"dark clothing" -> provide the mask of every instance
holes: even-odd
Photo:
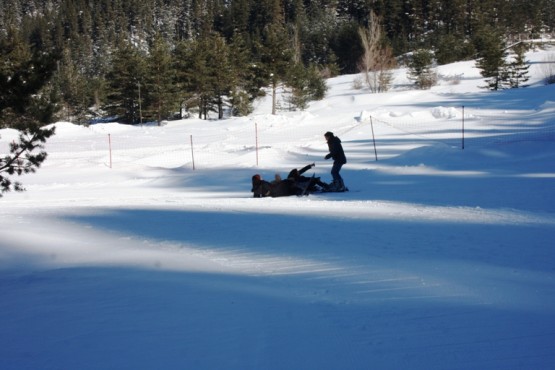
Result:
[[[287,177],[289,179],[293,179],[291,180],[297,181],[300,179],[308,179],[307,177],[301,176],[304,173],[308,170],[313,167],[313,164],[310,164],[304,167],[300,170],[295,169],[291,170]]]
[[[262,179],[258,176],[253,176],[252,181],[252,187],[251,192],[253,192],[253,197],[257,198],[266,197],[277,197],[295,195],[296,193],[295,187],[293,181],[289,180],[284,180],[273,183],[270,183]]]
[[[333,158],[334,162],[332,168],[331,173],[334,183],[339,184],[344,187],[342,178],[339,173],[343,165],[347,163],[347,161],[341,142],[339,138],[330,133],[326,133],[326,137],[329,150],[329,153],[325,157],[325,159]]]
[[[296,195],[296,188],[293,181],[288,179],[286,180],[279,181],[273,184],[271,184],[270,195],[272,197],[278,197]]]
[[[322,182],[319,177],[308,177],[301,175],[313,167],[315,163],[307,165],[300,170],[295,169],[291,170],[288,176],[288,180],[292,180],[297,190],[297,195],[301,195],[303,193],[310,193],[314,192],[318,190],[317,185],[324,189],[326,189],[328,185]]]
[[[326,155],[326,159],[332,158],[336,162],[340,163],[342,165],[348,163],[342,146],[341,141],[338,137],[332,135],[327,141],[328,146],[330,154]]]
[[[266,181],[261,179],[259,176],[255,175],[252,179],[252,187],[251,192],[253,192],[253,197],[257,198],[270,196],[271,192],[271,185],[270,183]]]
[[[342,163],[335,161],[334,162],[331,171],[332,178],[334,182],[338,181],[342,181],[342,178],[339,173],[343,165]]]

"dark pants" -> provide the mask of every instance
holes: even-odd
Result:
[[[341,183],[342,179],[342,178],[339,173],[343,165],[342,163],[335,161],[333,164],[331,171],[331,174],[334,182]]]

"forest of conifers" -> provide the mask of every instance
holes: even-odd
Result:
[[[42,89],[41,95],[56,102],[58,116],[84,123],[95,115],[116,116],[124,122],[135,123],[140,121],[169,119],[185,109],[193,110],[204,118],[210,110],[222,117],[224,108],[238,115],[250,113],[250,104],[261,92],[263,87],[276,87],[279,83],[291,88],[292,104],[302,108],[308,100],[321,98],[326,91],[322,79],[332,75],[359,72],[361,59],[365,51],[360,34],[360,29],[374,29],[370,23],[379,22],[381,48],[387,48],[394,58],[418,49],[431,50],[439,64],[475,58],[488,43],[483,41],[492,35],[498,35],[506,42],[522,38],[536,38],[555,29],[555,0],[0,0],[0,72],[8,76],[19,68],[41,65],[53,65],[52,77]]]

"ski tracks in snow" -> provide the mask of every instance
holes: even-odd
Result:
[[[508,209],[488,209],[468,207],[434,206],[386,201],[329,200],[312,197],[267,198],[263,199],[241,198],[215,199],[176,198],[152,199],[148,207],[165,209],[178,214],[199,211],[209,213],[215,224],[224,224],[234,217],[243,217],[247,220],[275,218],[284,223],[271,228],[264,226],[262,230],[250,230],[248,234],[236,236],[237,231],[221,229],[234,239],[224,246],[212,247],[209,239],[204,239],[202,232],[198,232],[197,239],[182,239],[169,234],[167,240],[97,230],[94,225],[75,222],[47,221],[50,205],[43,204],[42,212],[32,211],[37,218],[26,214],[30,210],[22,203],[3,216],[23,218],[30,222],[44,225],[37,229],[54,230],[63,239],[52,241],[50,250],[56,250],[57,259],[73,264],[130,264],[152,268],[185,271],[197,271],[257,277],[271,282],[269,289],[275,293],[296,296],[318,301],[362,303],[428,299],[469,300],[486,302],[487,289],[479,291],[465,280],[480,268],[476,265],[446,261],[440,269],[431,263],[409,261],[412,249],[392,250],[389,239],[397,226],[406,235],[398,238],[395,245],[414,243],[412,238],[421,238],[419,248],[434,244],[433,248],[444,248],[449,241],[449,228],[439,236],[423,237],[420,228],[435,229],[435,225],[530,226],[551,229],[555,224],[555,217],[550,214],[536,214]],[[361,239],[359,235],[349,237],[354,232],[365,233],[368,228],[368,239],[377,233],[380,240],[373,240],[368,247],[355,247],[349,245]],[[272,238],[265,233],[272,232],[289,245],[285,246],[278,240],[263,246],[247,240],[254,231],[256,240]],[[310,230],[305,241],[285,238],[291,227]],[[85,241],[78,235],[90,235],[90,240],[103,241],[101,245],[112,246],[110,255],[102,248]],[[326,236],[312,240],[323,225],[334,225],[340,223],[338,230],[325,230]],[[374,230],[377,224],[389,225],[396,225],[380,236],[380,230]],[[88,253],[77,253],[73,247],[77,240]],[[125,207],[145,207],[144,202],[134,205],[132,199],[127,199]],[[96,212],[101,212],[103,204],[96,204]],[[51,204],[59,213],[60,203]],[[114,208],[113,199],[105,207]],[[333,243],[343,250],[338,254]],[[84,207],[83,212],[91,212],[90,207]],[[80,212],[73,207],[68,213]]]
[[[475,274],[479,267],[470,263],[447,261],[442,268],[419,261],[415,263],[407,260],[406,256],[393,257],[389,254],[383,255],[372,246],[368,251],[368,255],[360,256],[358,251],[351,255],[345,250],[335,254],[333,247],[319,248],[320,241],[310,241],[313,235],[306,235],[307,241],[300,240],[296,241],[300,253],[291,254],[277,243],[267,247],[247,245],[235,248],[208,249],[197,252],[228,270],[240,274],[269,278],[273,283],[271,290],[281,286],[288,292],[314,300],[360,303],[434,299],[463,300],[489,304],[496,299],[488,296],[488,289],[475,287],[466,277]],[[548,214],[536,214],[509,209],[485,209],[478,207],[446,207],[383,201],[333,201],[294,197],[275,199],[230,199],[211,202],[203,200],[203,209],[208,212],[215,211],[224,213],[255,214],[262,218],[271,215],[294,215],[298,222],[297,228],[306,229],[319,220],[356,220],[370,229],[376,221],[383,222],[398,221],[413,225],[418,231],[419,225],[447,224],[509,227],[514,226],[552,227],[555,223],[555,216]],[[349,239],[344,238],[342,229],[338,229],[336,239],[349,243]],[[429,243],[446,243],[445,235],[441,235]],[[276,227],[276,235],[288,233],[287,228]],[[188,200],[192,209],[198,209],[196,201]],[[411,236],[406,236],[406,242],[411,243]],[[252,202],[258,202],[258,207],[253,207]],[[484,277],[478,273],[478,280]]]

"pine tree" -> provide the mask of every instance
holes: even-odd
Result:
[[[53,78],[53,81],[56,91],[58,91],[64,106],[64,111],[61,119],[71,121],[77,121],[77,123],[84,123],[91,100],[88,87],[90,82],[83,74],[79,72],[78,64],[73,62],[69,54],[69,49],[65,49],[57,70]]]
[[[142,103],[145,98],[146,91],[141,90],[141,85],[145,83],[147,74],[145,56],[140,53],[134,46],[127,42],[121,42],[114,56],[111,70],[107,76],[109,83],[109,90],[105,107],[110,114],[121,118],[124,123],[132,124],[142,121]]]
[[[433,55],[431,51],[423,49],[420,49],[413,53],[412,57],[409,63],[408,78],[414,81],[415,85],[420,89],[430,89],[437,81],[437,74],[433,67]]]
[[[486,79],[487,87],[491,90],[496,90],[503,89],[507,83],[508,79],[508,74],[506,58],[507,54],[503,40],[495,31],[488,27],[483,30],[475,42],[477,46],[480,58],[478,59],[477,66],[481,71],[481,75]]]
[[[221,22],[222,34],[229,40],[233,38],[237,34],[247,34],[249,27],[250,5],[250,0],[235,0],[230,2],[228,6],[225,6],[222,10],[222,17]]]
[[[206,63],[208,58],[207,55],[206,39],[202,38],[194,41],[192,52],[189,59],[187,68],[188,78],[188,86],[194,94],[198,104],[199,118],[207,119],[210,108],[211,96],[209,77],[209,70]]]
[[[327,67],[342,73],[357,73],[364,47],[357,41],[359,28],[368,28],[371,24],[370,11],[375,12],[382,21],[384,34],[382,45],[390,45],[397,56],[419,48],[433,49],[438,63],[442,64],[471,58],[478,54],[484,63],[493,56],[486,55],[483,40],[486,27],[501,30],[507,40],[519,35],[535,37],[544,30],[551,30],[555,27],[554,0],[506,1],[492,0],[256,0],[4,0],[0,4],[0,38],[4,38],[9,26],[20,30],[22,39],[42,50],[48,50],[55,46],[67,50],[69,62],[62,61],[59,72],[65,87],[59,90],[74,117],[93,101],[103,100],[107,90],[103,86],[109,71],[113,70],[120,38],[126,40],[147,56],[153,35],[159,34],[172,50],[178,42],[207,39],[213,32],[224,37],[228,46],[240,34],[246,50],[246,67],[233,71],[232,94],[234,108],[242,105],[241,112],[249,112],[249,105],[261,90],[259,86],[266,86],[271,73],[273,86],[283,82],[284,75],[279,76],[274,66],[268,69],[276,55],[268,57],[275,40],[281,41],[287,54],[296,47],[294,63],[301,62],[305,66],[317,65],[320,71]],[[488,87],[495,89],[524,83],[512,63],[483,73],[497,73],[497,77],[487,76]],[[218,102],[214,90],[208,89],[210,75],[202,75],[208,85],[204,88],[199,80],[194,87],[181,90],[181,99],[186,100],[194,93],[197,98],[205,97],[201,105],[208,109],[221,110],[223,99]],[[141,100],[134,96],[137,112],[139,100],[149,106],[150,90],[147,81],[140,81],[144,95]],[[135,112],[131,120],[140,121],[139,113]],[[76,100],[79,88],[86,94]],[[151,112],[158,120],[165,114]],[[87,81],[86,90],[77,86]],[[386,81],[387,73],[377,81]],[[133,90],[139,90],[137,80]],[[206,88],[204,95],[197,92]],[[291,29],[297,33],[293,38]],[[278,36],[269,36],[274,31]],[[290,58],[286,63],[293,65]]]
[[[452,0],[448,1],[440,1],[436,9],[438,15],[441,32],[441,35],[452,35],[459,39],[464,38],[467,34],[465,27],[466,10],[465,9],[468,0]]]
[[[189,114],[188,111],[197,101],[194,86],[194,79],[199,75],[194,73],[193,69],[193,62],[196,55],[196,42],[192,40],[182,40],[176,44],[176,46],[172,53],[172,61],[174,73],[174,80],[177,98],[179,102],[181,114],[180,114],[182,118]]]
[[[208,100],[209,104],[214,104],[219,119],[223,118],[224,112],[224,99],[229,96],[233,88],[234,77],[231,62],[229,46],[226,43],[224,38],[216,34],[209,36],[206,44],[207,48],[205,56],[206,56],[205,64],[207,67],[207,73],[206,77],[208,82]]]
[[[302,45],[301,54],[302,61],[306,65],[314,64],[334,70],[338,69],[336,63],[337,57],[330,47],[330,40],[333,40],[336,30],[338,21],[334,13],[324,6],[319,7],[313,4],[306,10],[306,14],[302,15],[297,27],[299,30],[299,37]]]
[[[337,9],[338,7],[338,14],[341,15],[346,16],[355,21],[359,24],[364,24],[367,20],[368,15],[372,9],[372,1],[368,0],[338,0]]]
[[[312,100],[319,100],[323,99],[327,90],[327,86],[325,81],[322,77],[317,67],[313,65],[307,68],[306,69],[302,63],[298,63],[289,69],[286,83],[291,89],[291,96],[288,100],[293,107],[303,110],[308,106],[308,102]]]
[[[11,29],[17,29],[21,24],[21,16],[20,11],[21,7],[20,0],[2,0],[0,3],[0,33],[7,33]]]
[[[398,55],[408,51],[408,35],[410,32],[410,28],[409,19],[405,7],[405,1],[401,0],[379,0],[374,3],[373,8],[377,15],[382,18],[385,32],[393,48],[395,54]]]
[[[353,40],[359,40],[359,36],[358,32],[359,26],[356,22],[350,21],[343,21],[338,23],[337,28],[330,42],[330,47],[339,60],[340,72],[344,74],[350,74],[359,72],[358,64],[364,52],[364,50],[360,42],[353,42]]]
[[[473,44],[460,35],[452,34],[446,34],[437,37],[437,40],[433,43],[436,45],[435,52],[435,56],[438,64],[441,65],[447,64],[463,60],[471,59],[475,52]]]
[[[278,24],[283,25],[284,23],[284,15],[281,6],[281,0],[258,0],[251,2],[251,7],[249,23],[249,32],[256,37],[263,38],[269,26]]]
[[[172,112],[176,105],[174,86],[174,71],[172,65],[172,58],[168,44],[164,41],[160,35],[157,35],[151,48],[150,53],[146,61],[148,72],[145,76],[143,86],[145,94],[144,104],[142,108],[143,112],[149,113],[160,125],[161,121],[172,117]]]
[[[218,112],[218,117],[222,119],[225,100],[233,91],[236,78],[232,69],[230,48],[222,37],[214,33],[193,41],[183,42],[178,45],[174,53],[174,59],[176,71],[176,82],[179,87],[181,95],[188,106],[196,103],[198,107],[199,118],[207,119],[210,111]]]
[[[265,85],[264,81],[258,78],[256,73],[257,65],[250,60],[250,52],[247,45],[245,37],[243,33],[236,33],[230,45],[230,64],[233,69],[232,76],[234,77],[232,83],[232,90],[230,100],[233,115],[244,116],[252,112],[252,103],[260,94],[261,88]]]
[[[269,77],[272,91],[272,114],[276,114],[277,105],[277,88],[280,83],[286,79],[288,69],[293,59],[293,51],[289,42],[286,31],[283,25],[279,23],[272,23],[265,29],[263,46],[261,60],[263,67]]]
[[[525,53],[527,49],[523,42],[514,46],[513,49],[515,53],[515,57],[514,61],[509,64],[509,84],[511,88],[527,87],[525,84],[529,79],[528,71],[530,67],[525,58]]]
[[[31,50],[22,41],[15,32],[10,30],[8,36],[0,41],[0,106],[0,127],[11,127],[20,130],[19,140],[10,144],[10,153],[0,158],[0,197],[5,193],[12,190],[19,191],[24,190],[21,183],[13,180],[13,176],[35,172],[46,159],[47,153],[44,149],[44,144],[55,132],[55,128],[41,128],[44,124],[49,123],[54,112],[54,102],[49,100],[50,96],[44,92],[44,88],[53,73],[56,63],[56,53],[47,54],[43,51]]]

